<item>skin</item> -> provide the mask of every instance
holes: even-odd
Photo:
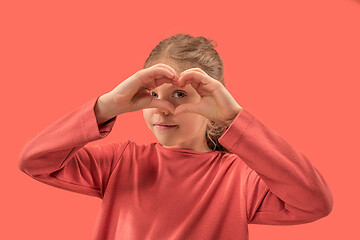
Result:
[[[149,108],[147,109],[143,109],[143,115],[146,123],[149,128],[154,134],[158,141],[163,147],[170,148],[175,148],[186,149],[201,152],[213,152],[207,145],[205,134],[207,125],[210,120],[202,115],[200,114],[189,112],[184,112],[175,115],[166,109],[154,108]],[[150,91],[150,93],[154,98],[168,100],[175,108],[184,103],[198,103],[201,97],[193,87],[189,84],[182,87],[167,83],[166,83]],[[163,130],[155,128],[153,124],[157,122],[164,122],[179,125],[175,128]],[[166,64],[176,69],[176,66],[170,62],[164,61],[153,62],[150,66],[161,62]],[[177,70],[178,76],[180,74]]]

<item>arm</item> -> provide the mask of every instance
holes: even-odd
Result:
[[[283,225],[298,224],[310,222],[326,216],[331,212],[333,204],[333,199],[329,188],[323,177],[317,169],[313,166],[306,156],[293,148],[280,136],[275,132],[268,128],[245,109],[242,109],[228,128],[218,140],[221,144],[239,157],[248,166],[247,175],[242,179],[247,187],[247,210],[249,223],[279,225]]]
[[[89,142],[105,138],[110,132],[115,122],[116,117],[97,125],[97,117],[94,109],[97,102],[98,98],[94,98],[79,108],[65,115],[39,133],[34,137],[25,145],[20,153],[18,163],[19,169],[31,177],[46,184],[67,190],[102,198],[104,194],[108,180],[112,171],[119,160],[129,141],[98,144],[94,146],[84,146]]]

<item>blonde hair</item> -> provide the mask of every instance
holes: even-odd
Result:
[[[225,86],[223,74],[223,62],[217,51],[214,49],[218,44],[212,45],[213,40],[209,40],[202,36],[194,37],[187,34],[177,34],[161,41],[151,52],[144,65],[144,68],[154,60],[165,59],[172,62],[177,67],[180,72],[190,68],[200,68],[204,71],[211,77],[219,81]],[[205,135],[208,147],[214,151],[222,151],[232,153],[218,142],[218,140],[226,129],[226,126],[218,124],[212,121],[211,120],[207,126]]]

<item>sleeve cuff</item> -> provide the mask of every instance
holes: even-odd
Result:
[[[100,96],[97,97],[92,99],[85,104],[84,105],[84,111],[82,116],[84,131],[85,137],[90,141],[92,141],[104,138],[110,133],[117,118],[117,116],[114,117],[103,123],[98,125],[97,122],[95,113],[94,108],[97,101]]]
[[[226,129],[218,140],[221,145],[230,150],[233,148],[242,136],[253,120],[255,116],[251,114],[247,109],[243,108],[239,114],[236,117],[229,127]]]

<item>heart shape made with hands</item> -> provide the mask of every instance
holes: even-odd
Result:
[[[225,124],[232,122],[242,109],[242,108],[227,90],[222,83],[210,76],[200,68],[192,68],[184,71],[178,76],[174,76],[172,80],[172,84],[181,88],[183,88],[189,84],[194,88],[201,97],[199,103],[184,103],[175,108],[174,115],[177,115],[184,112],[190,112],[200,114],[216,123]]]

